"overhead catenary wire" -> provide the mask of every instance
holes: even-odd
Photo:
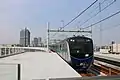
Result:
[[[83,29],[79,27],[81,26],[84,25],[86,23],[90,20],[97,16],[98,14],[102,12],[114,3],[116,0],[105,0],[101,2],[99,2],[99,5],[93,9],[95,10],[93,11],[91,11],[90,14],[94,12],[98,7],[99,9],[99,11],[95,14],[93,15],[82,23],[83,24],[78,25],[80,26],[76,28],[80,29],[79,30]],[[99,7],[107,1],[112,1],[110,3],[106,5],[103,9],[102,9]],[[92,32],[92,28],[91,26],[91,30]],[[77,34],[76,32],[75,36]],[[91,35],[92,37],[92,34]]]
[[[101,31],[105,31],[113,28],[120,27],[120,23],[111,27],[103,28],[105,29]]]
[[[74,18],[72,20],[62,27],[63,28],[64,28],[74,21],[75,20],[86,11],[91,7],[93,6],[91,5],[93,5],[99,0],[97,0],[94,2],[84,10],[80,13]]]
[[[116,0],[112,0],[112,2],[110,3],[102,9],[98,10],[100,11],[98,12],[85,21],[80,25],[78,26],[82,26],[83,25],[93,18],[106,9],[110,6],[115,2],[116,2]],[[97,8],[106,1],[108,0],[104,0],[104,1],[98,4],[100,5],[95,8]],[[79,29],[83,29],[81,28],[79,27]],[[76,32],[76,34],[77,34],[77,33]]]
[[[61,30],[70,24],[80,16],[91,7],[99,0],[96,0],[84,10],[75,17],[65,25],[59,29]],[[58,33],[56,33],[52,36],[54,36]]]
[[[99,21],[88,26],[84,28],[81,29],[85,29],[93,26],[106,20],[120,13],[120,11],[119,11],[115,13]]]
[[[85,21],[80,25],[78,26],[82,26],[83,25],[93,18],[106,9],[113,4],[116,0],[113,1],[105,7],[95,14]],[[100,4],[101,4],[101,3],[100,2]]]
[[[95,10],[93,10],[88,14],[91,14],[98,8],[100,7],[98,6],[97,6],[93,9]],[[107,1],[109,0],[105,0],[103,1],[99,4],[103,4]]]

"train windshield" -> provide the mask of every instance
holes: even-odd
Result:
[[[89,57],[89,56],[93,55],[93,47],[92,40],[90,39],[71,39],[69,40],[69,44],[70,52],[71,56],[81,58]]]

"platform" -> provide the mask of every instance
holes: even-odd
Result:
[[[97,57],[109,60],[113,61],[120,62],[120,54],[103,54],[99,52],[94,53],[94,56]]]
[[[5,58],[0,59],[0,63],[8,63],[21,64],[21,80],[38,80],[42,79],[55,78],[66,78],[77,77],[81,77],[78,73],[65,62],[55,53],[38,52],[27,52],[25,53],[16,55],[7,57]]]

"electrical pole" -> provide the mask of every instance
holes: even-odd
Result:
[[[99,24],[100,28],[100,46],[102,46],[102,24],[101,23]],[[101,3],[99,1],[99,12],[101,12]],[[101,15],[99,15],[100,20],[101,19]]]
[[[61,28],[63,28],[64,31],[64,20],[61,20],[62,23]]]
[[[47,26],[47,49],[49,52],[49,27],[50,23],[48,21]]]
[[[91,27],[91,39],[92,37],[92,25]]]
[[[27,47],[26,44],[26,31],[27,31],[25,26],[24,34],[25,32],[24,38],[25,36],[25,45],[23,46]]]

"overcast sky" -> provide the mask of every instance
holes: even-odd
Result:
[[[0,44],[4,44],[19,43],[19,34],[20,30],[26,27],[30,30],[31,34],[31,39],[34,37],[41,37],[45,39],[46,38],[46,34],[47,26],[46,27],[47,22],[50,22],[50,28],[53,29],[59,29],[57,28],[61,26],[61,20],[64,20],[64,24],[65,24],[71,20],[73,18],[79,13],[89,6],[89,5],[95,1],[96,0],[0,0]],[[104,44],[108,44],[113,40],[117,42],[118,43],[120,43],[120,36],[119,38],[120,30],[120,26],[116,27],[112,27],[120,24],[120,14],[117,15],[105,21],[100,24],[94,26],[93,29],[93,39],[95,44],[101,44],[100,39],[100,32],[99,27],[101,24],[102,28],[106,28],[107,29],[102,32],[102,43]],[[78,26],[81,24],[91,16],[95,14],[99,11],[99,8],[95,9],[96,6],[98,6],[99,2],[98,2],[85,13],[76,20],[71,24],[64,28],[67,30],[75,30],[79,29],[75,26],[84,27],[85,27],[106,17],[120,10],[120,0],[116,0],[116,2],[112,4],[112,5],[95,17],[88,22],[81,26]],[[107,0],[101,6],[101,8],[103,8],[114,0]],[[99,0],[101,2],[105,0]],[[79,21],[79,25],[78,23]]]

